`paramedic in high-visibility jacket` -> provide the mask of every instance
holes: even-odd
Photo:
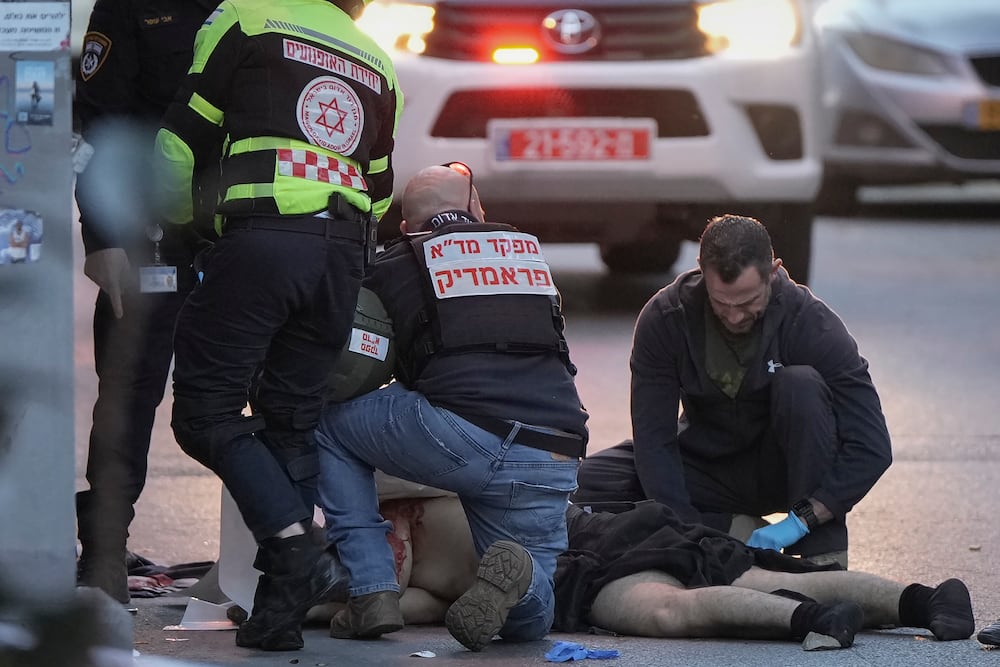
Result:
[[[349,334],[375,224],[391,203],[393,173],[390,159],[403,98],[389,56],[353,23],[367,4],[359,0],[224,0],[197,33],[192,69],[158,129],[154,159],[160,210],[167,224],[187,224],[191,218],[191,174],[200,163],[219,161],[222,180],[216,218],[220,238],[197,268],[201,278],[179,314],[174,337],[175,360],[172,426],[181,449],[219,475],[259,545],[254,567],[261,571],[251,614],[236,633],[237,645],[268,650],[294,650],[302,647],[301,624],[309,607],[325,600],[338,583],[339,563],[310,529],[314,510],[318,465],[314,433],[330,371]],[[226,142],[213,141],[220,127]]]

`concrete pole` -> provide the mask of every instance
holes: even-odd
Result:
[[[73,238],[71,142],[72,81],[69,48],[69,1],[41,3],[0,2],[0,137],[0,586],[19,597],[42,600],[72,596],[75,587],[73,337]],[[27,248],[19,248],[26,231],[30,240]]]

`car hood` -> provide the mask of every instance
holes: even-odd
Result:
[[[996,0],[829,0],[817,13],[817,23],[821,26],[836,26],[884,35],[946,49],[967,52],[1000,52],[1000,6]]]

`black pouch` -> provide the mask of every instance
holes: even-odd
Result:
[[[364,248],[364,263],[367,268],[374,260],[377,241],[377,220],[374,215],[361,212],[358,208],[346,201],[340,194],[335,192],[331,194],[328,200],[328,213],[336,220],[352,221],[359,225],[361,235]]]
[[[373,213],[368,218],[365,239],[365,266],[368,267],[374,263],[377,246],[378,220]]]

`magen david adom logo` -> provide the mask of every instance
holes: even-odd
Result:
[[[360,140],[364,123],[364,111],[360,99],[351,87],[336,77],[324,76],[312,80],[303,90],[297,102],[297,115],[300,128],[313,144],[342,155],[350,155],[357,147]]]

